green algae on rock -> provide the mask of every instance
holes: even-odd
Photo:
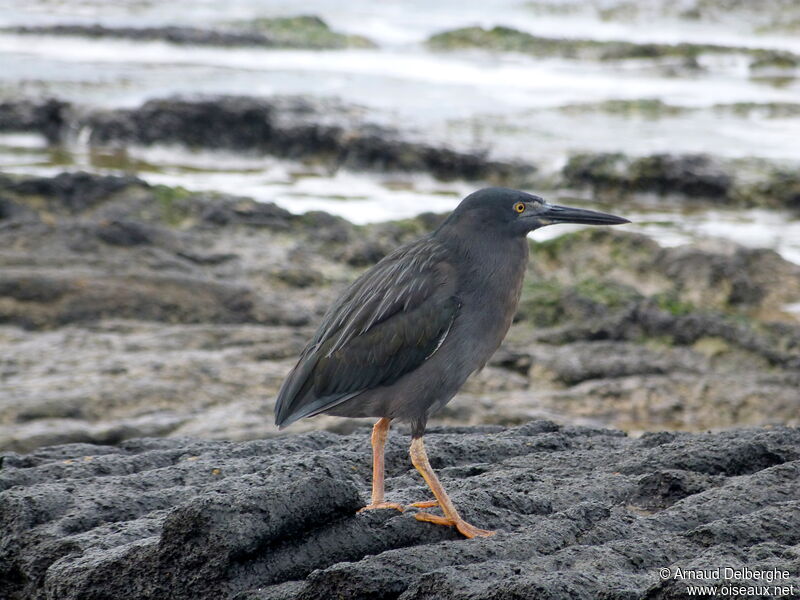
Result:
[[[300,48],[325,49],[354,48],[376,48],[375,43],[363,36],[342,34],[331,30],[327,23],[319,17],[311,15],[300,15],[302,16],[261,18],[237,23],[238,25],[264,33],[278,46]]]
[[[111,38],[150,41],[166,41],[174,44],[233,47],[256,46],[278,48],[336,49],[349,48],[374,48],[375,44],[364,36],[340,34],[334,31],[321,19],[315,16],[296,16],[292,17],[262,18],[229,25],[221,29],[210,29],[182,26],[116,27],[97,24],[87,25],[83,24],[22,26],[10,27],[5,30],[20,34],[70,36],[79,36],[93,38]]]
[[[524,5],[533,12],[541,14],[593,14],[602,21],[613,21],[633,23],[640,22],[647,22],[657,19],[675,19],[692,23],[711,23],[716,24],[730,22],[734,20],[757,33],[774,32],[797,32],[800,28],[800,5],[793,0],[764,0],[753,2],[746,0],[686,0],[678,3],[665,0],[659,0],[652,2],[643,2],[635,0],[608,0],[587,2],[580,0],[527,0]]]
[[[679,116],[688,112],[693,112],[691,108],[667,104],[661,100],[653,98],[642,98],[638,99],[614,99],[596,103],[577,103],[560,106],[558,110],[566,114],[602,113],[627,117],[639,117],[650,119]]]
[[[709,110],[713,113],[731,115],[744,118],[756,117],[770,119],[786,119],[800,117],[800,103],[784,102],[752,102],[718,103],[713,105],[709,108],[669,104],[659,99],[653,98],[642,98],[638,99],[613,99],[601,102],[589,103],[576,103],[568,104],[558,107],[558,111],[571,115],[580,115],[590,113],[600,113],[628,118],[641,118],[650,120],[666,118],[674,118],[689,114],[694,114]]]
[[[657,60],[662,59],[680,59],[684,68],[699,69],[698,59],[704,55],[735,54],[747,57],[754,72],[770,67],[785,69],[795,69],[800,63],[800,57],[790,52],[714,44],[704,44],[683,42],[674,44],[642,43],[624,41],[541,37],[505,26],[496,26],[490,29],[474,26],[442,32],[429,37],[427,41],[428,47],[435,50],[453,50],[474,48],[498,52],[514,52],[546,57],[559,57],[573,59],[609,61],[621,61],[635,59]]]

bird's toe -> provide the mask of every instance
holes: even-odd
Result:
[[[491,530],[487,530],[478,528],[462,520],[462,521],[456,523],[455,525],[458,531],[467,538],[482,537],[490,537],[496,534],[498,532]]]
[[[411,503],[405,506],[406,508],[410,507],[419,508],[430,508],[439,506],[439,502],[436,500],[430,500],[428,501],[423,501]]]
[[[433,523],[438,525],[453,526],[463,535],[468,538],[481,537],[489,537],[495,535],[497,531],[486,530],[478,528],[468,523],[462,519],[453,519],[446,517],[440,516],[425,512],[419,512],[414,515],[416,519],[420,521]]]
[[[394,509],[403,512],[406,508],[400,504],[389,502],[381,502],[377,503],[372,503],[358,510],[358,513],[360,513],[371,510],[384,509]]]
[[[417,520],[446,526],[451,526],[455,523],[452,520],[446,517],[440,516],[425,512],[419,512],[414,515]]]

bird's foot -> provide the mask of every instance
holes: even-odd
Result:
[[[489,537],[496,534],[495,531],[480,529],[468,523],[459,517],[454,519],[423,512],[414,514],[417,520],[447,526],[455,526],[458,531],[467,538],[482,537]]]
[[[394,509],[403,512],[405,509],[403,505],[397,503],[387,502],[379,502],[377,503],[372,503],[362,508],[357,511],[359,513],[371,510],[382,509]]]
[[[421,508],[428,508],[437,507],[439,504],[437,500],[430,500],[428,501],[423,501],[411,503],[405,506],[406,508],[410,507]]]

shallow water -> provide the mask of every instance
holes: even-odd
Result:
[[[714,104],[786,102],[800,104],[800,83],[796,78],[778,82],[751,78],[741,57],[702,58],[708,70],[691,75],[639,60],[619,64],[473,52],[431,53],[421,44],[429,34],[466,25],[509,25],[539,35],[658,42],[690,41],[800,51],[800,37],[778,33],[758,34],[746,19],[694,23],[663,17],[630,21],[603,21],[587,10],[559,15],[534,10],[524,2],[493,0],[479,3],[403,1],[384,2],[316,0],[304,3],[299,13],[321,15],[336,31],[366,35],[379,44],[379,50],[316,51],[177,46],[164,43],[0,33],[0,97],[50,95],[99,106],[135,106],[148,99],[179,93],[288,94],[334,97],[363,107],[365,119],[401,129],[405,135],[468,150],[480,149],[496,157],[533,161],[547,170],[558,168],[570,153],[582,151],[620,151],[629,154],[704,152],[728,158],[759,157],[793,165],[800,163],[800,118],[771,119],[753,112],[749,117],[712,110]],[[464,182],[444,183],[422,176],[311,172],[305,167],[268,158],[215,153],[191,153],[179,148],[131,149],[123,162],[80,146],[56,153],[33,136],[0,135],[0,168],[21,173],[54,173],[64,168],[115,172],[131,169],[150,182],[241,194],[275,202],[294,211],[323,209],[361,223],[410,216],[425,210],[448,211],[473,185]],[[146,0],[57,2],[50,0],[5,0],[0,26],[82,22],[132,26],[184,24],[213,27],[256,17],[299,14],[296,2],[255,0],[151,2]],[[644,206],[628,215],[637,222],[630,226],[670,245],[716,235],[748,245],[772,247],[791,260],[800,262],[800,221],[780,211],[695,211],[688,215],[683,208],[663,202],[656,208]],[[616,100],[652,99],[693,110],[672,115],[623,115],[597,111],[564,111],[563,106]],[[539,239],[567,231],[565,227],[546,229],[536,235]]]
[[[577,103],[597,103],[617,99],[652,99],[680,107],[708,108],[716,104],[743,102],[800,102],[800,87],[794,84],[780,89],[749,79],[733,61],[729,69],[695,78],[675,78],[647,69],[553,59],[545,60],[513,55],[500,57],[476,52],[435,54],[421,48],[366,50],[319,51],[189,47],[153,42],[0,34],[0,52],[7,67],[0,71],[0,85],[7,95],[20,90],[62,96],[77,102],[113,106],[135,106],[150,98],[178,94],[211,93],[268,95],[275,94],[305,94],[324,97],[334,96],[369,109],[370,120],[397,127],[431,140],[490,151],[493,155],[539,161],[574,150],[602,150],[641,154],[658,151],[687,152],[718,151],[726,156],[754,156],[787,160],[799,158],[795,141],[800,135],[800,119],[753,119],[701,111],[677,118],[628,118],[604,114],[565,114],[553,109]]]

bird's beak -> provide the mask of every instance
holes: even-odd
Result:
[[[612,225],[630,223],[628,219],[606,213],[590,210],[557,205],[547,204],[544,211],[537,214],[538,220],[544,224],[571,223],[597,225]]]

